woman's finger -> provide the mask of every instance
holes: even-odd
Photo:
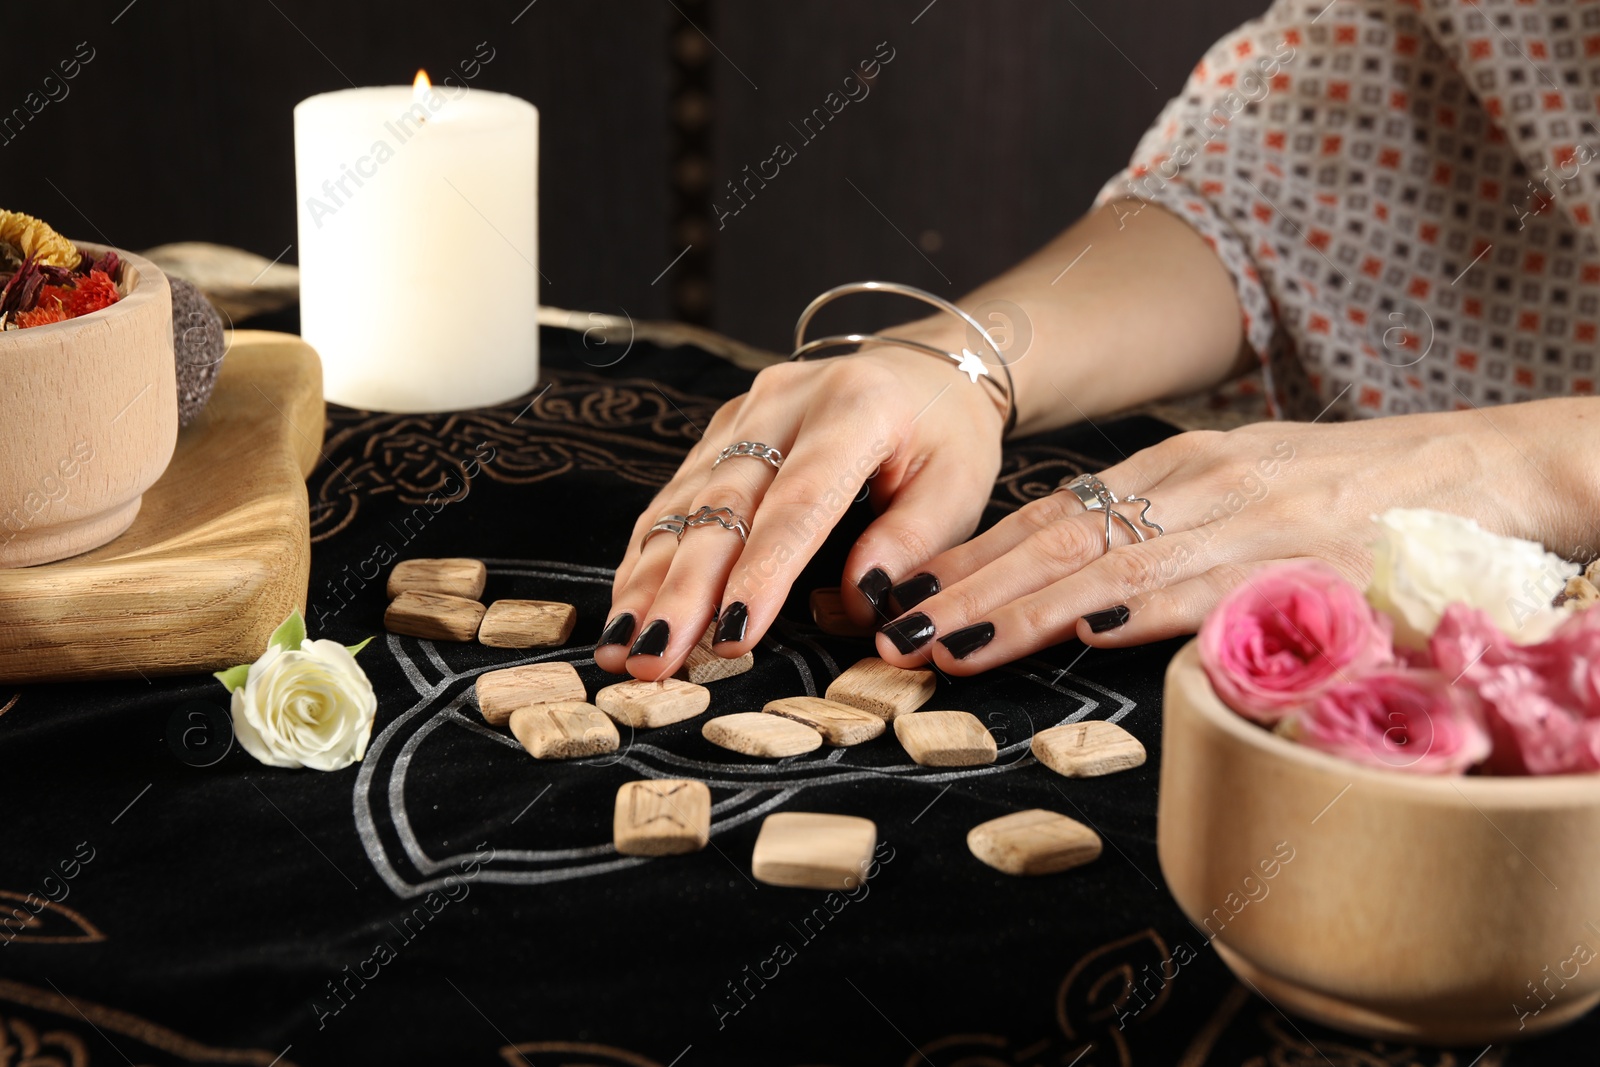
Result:
[[[770,487],[752,525],[749,541],[729,572],[720,602],[713,650],[726,657],[741,655],[756,643],[777,616],[796,577],[836,525],[872,472],[892,454],[889,430],[875,416],[867,396],[860,394],[812,411],[801,425],[793,450]]]
[[[690,450],[679,470],[635,521],[623,559],[614,573],[612,603],[594,655],[597,666],[614,673],[624,673],[628,651],[640,632],[645,615],[669,569],[677,538],[673,531],[650,534],[651,526],[670,516],[687,516],[691,512],[690,503],[707,478],[719,446],[713,448],[711,442],[719,441],[737,419],[750,394],[731,399],[714,414],[705,435]]]
[[[1097,619],[1079,619],[1077,637],[1086,644],[1098,647],[1111,648],[1141,644],[1196,632],[1213,607],[1229,592],[1243,582],[1249,581],[1256,570],[1279,563],[1284,560],[1253,560],[1246,562],[1220,564],[1192,578],[1129,600],[1120,611],[1115,609]]]
[[[880,628],[879,646],[884,658],[907,666],[934,651],[923,647],[936,636],[955,659],[967,658],[994,637],[993,615],[998,609],[1056,584],[1101,562],[1118,567],[1125,552],[1152,547],[1141,557],[1161,560],[1152,580],[1168,584],[1179,571],[1180,543],[1169,542],[1159,548],[1137,544],[1131,527],[1144,530],[1124,506],[1114,511],[1129,521],[1125,522],[1102,511],[1088,511],[1074,495],[1055,494],[1071,502],[1067,507],[1040,502],[1038,513],[1069,511],[1066,516],[1044,524],[1005,554],[924,602],[911,612]],[[1191,486],[1162,492],[1167,520],[1183,528],[1196,524],[1203,513],[1205,496]],[[1107,533],[1114,551],[1107,555]],[[969,629],[988,620],[990,627]]]
[[[724,461],[711,472],[696,493],[686,514],[700,522],[685,529],[629,652],[625,668],[636,677],[652,681],[671,675],[699,640],[716,611],[727,578],[762,507],[762,501],[782,471],[774,471],[770,464],[753,456],[737,456]],[[793,430],[768,424],[763,433],[787,444]],[[735,430],[748,429],[735,423]]]
[[[930,563],[970,536],[985,508],[996,470],[977,463],[971,455],[943,450],[930,455],[916,472],[902,480],[887,510],[871,523],[855,543],[845,562],[843,586],[854,586],[861,595],[858,600],[847,601],[849,611],[874,627],[892,620],[900,610],[907,610],[939,591],[942,585]]]
[[[1215,431],[1191,431],[1172,436],[1137,452],[1100,472],[1098,476],[1109,489],[1123,499],[1132,496],[1149,496],[1156,488],[1174,480],[1188,481],[1183,472],[1197,460],[1209,467],[1222,452],[1227,433]]]
[[[928,562],[924,570],[935,577],[940,588],[949,588],[991,564],[1055,524],[1085,513],[1084,505],[1071,491],[1059,490],[1031,502],[1004,518],[979,536],[951,548]],[[1104,484],[1121,498],[1133,495],[1146,496],[1170,478],[1176,469],[1195,452],[1195,444],[1186,433],[1141,451],[1100,474]],[[1118,509],[1137,523],[1141,505],[1135,504]],[[1133,540],[1123,528],[1123,540]],[[900,604],[898,610],[909,610],[910,605]],[[1170,514],[1165,524],[1172,529]]]
[[[625,557],[614,574],[612,600],[605,625],[595,647],[595,663],[603,669],[615,673],[624,673],[629,648],[638,636],[641,622],[669,568],[677,541],[677,530],[672,528],[651,532],[658,521],[689,514],[689,502],[705,478],[704,473],[689,466],[687,461],[676,477],[655,498],[633,525]],[[698,446],[691,453],[691,458],[705,453]]]
[[[923,620],[896,620],[900,628],[894,637],[879,635],[878,648],[883,658],[900,666],[914,666],[931,659],[937,667],[957,675],[975,674],[1076,636],[1079,620],[1089,615],[1091,625],[1103,625],[1110,617],[1123,615],[1130,600],[1181,583],[1214,566],[1206,542],[1197,531],[1186,531],[1116,548],[1070,575],[1003,604],[976,619],[940,622],[928,612]],[[901,651],[910,644],[912,652]]]
[[[611,612],[595,649],[594,656],[597,666],[613,673],[625,673],[630,648],[638,637],[642,622],[662,581],[668,573],[676,548],[676,535],[671,532],[662,532],[652,536],[641,552],[635,545],[633,562],[626,582],[614,591]]]
[[[707,471],[716,454],[708,442],[721,439],[748,399],[750,394],[742,394],[726,403],[714,413],[702,438],[692,446],[673,478],[661,489],[635,521],[623,558],[614,572],[614,594],[628,584],[632,569],[640,559],[642,539],[650,527],[660,518],[674,514],[685,514],[684,509],[698,487],[705,479]],[[609,619],[617,614],[614,607]]]
[[[616,602],[622,590],[631,584],[634,569],[640,562],[646,537],[656,523],[674,516],[687,514],[688,502],[705,477],[700,473],[680,470],[679,474],[657,495],[650,505],[637,518],[631,531],[624,557],[614,572],[613,585],[613,615],[617,609]]]

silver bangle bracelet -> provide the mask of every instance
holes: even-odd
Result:
[[[805,342],[805,332],[815,314],[826,304],[840,297],[860,293],[879,292],[913,298],[955,316],[972,328],[997,358],[1006,381],[1003,387],[985,369],[979,372],[963,367],[975,382],[980,374],[1002,390],[1006,409],[1003,434],[1009,435],[1018,422],[1014,380],[1006,357],[987,330],[971,315],[950,301],[922,289],[898,283],[875,281],[863,281],[836,286],[817,296],[804,309],[796,323],[793,360],[815,350]],[[968,362],[963,357],[929,345],[875,335],[849,334],[819,340],[841,345],[843,337],[860,338],[862,342],[898,344],[951,359],[963,365]],[[816,348],[827,347],[817,342],[811,342]]]
[[[969,359],[925,342],[886,335],[851,333],[814,339],[797,348],[789,358],[793,360],[801,360],[823,349],[853,344],[862,346],[873,345],[887,345],[910,348],[935,356],[952,361],[975,382],[981,376],[983,380],[996,393],[1003,417],[1010,409],[1010,400],[1003,385],[984,371],[971,369]]]

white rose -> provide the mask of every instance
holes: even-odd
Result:
[[[346,647],[330,640],[305,640],[294,650],[273,643],[249,668],[244,684],[233,690],[231,710],[234,732],[242,747],[258,761],[272,766],[335,770],[363,759],[374,720],[377,701],[371,683]]]
[[[1544,640],[1565,617],[1565,612],[1549,606],[1577,568],[1537,543],[1493,534],[1467,518],[1425,509],[1393,509],[1373,518],[1380,531],[1374,546],[1374,573],[1366,595],[1371,604],[1394,620],[1396,646],[1418,649],[1425,647],[1447,605],[1461,602],[1482,610],[1516,643],[1526,644]]]

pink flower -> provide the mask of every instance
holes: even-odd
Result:
[[[1447,608],[1429,644],[1435,667],[1460,688],[1470,688],[1481,699],[1494,750],[1484,769],[1500,775],[1539,775],[1600,770],[1600,615],[1582,611],[1563,623],[1549,639],[1535,644],[1516,645],[1481,611],[1459,604]]]
[[[1330,687],[1293,722],[1292,735],[1304,745],[1362,764],[1436,775],[1461,774],[1490,755],[1491,740],[1480,723],[1475,699],[1468,690],[1452,686],[1449,678],[1439,672],[1399,668],[1369,673],[1355,681]]]
[[[1590,608],[1577,611],[1566,621],[1540,646],[1549,653],[1548,667],[1559,674],[1569,709],[1587,719],[1600,719],[1600,610]]]
[[[1325,563],[1294,561],[1258,571],[1224,598],[1206,619],[1199,632],[1200,659],[1217,694],[1228,706],[1248,718],[1269,725],[1312,703],[1326,689],[1393,662],[1390,622],[1370,607],[1362,593]]]

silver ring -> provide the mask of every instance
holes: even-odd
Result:
[[[706,504],[685,520],[685,531],[690,527],[715,525],[738,534],[743,542],[747,542],[749,531],[747,523],[727,507],[713,507]]]
[[[687,516],[674,514],[670,514],[659,517],[641,538],[640,546],[641,552],[652,537],[659,533],[672,533],[676,540],[680,540],[687,524]]]
[[[721,450],[712,465],[714,468],[727,459],[746,456],[764,461],[775,470],[780,469],[785,457],[781,450],[756,441],[740,441]]]
[[[1147,540],[1146,534],[1127,517],[1112,506],[1121,503],[1139,503],[1143,505],[1138,522],[1157,536],[1165,533],[1164,527],[1150,519],[1148,514],[1153,504],[1147,497],[1132,495],[1120,499],[1097,475],[1084,473],[1063,482],[1052,492],[1071,492],[1089,512],[1103,512],[1105,521],[1104,530],[1105,549],[1108,553],[1112,548],[1112,525],[1113,519],[1121,522],[1140,544]]]

